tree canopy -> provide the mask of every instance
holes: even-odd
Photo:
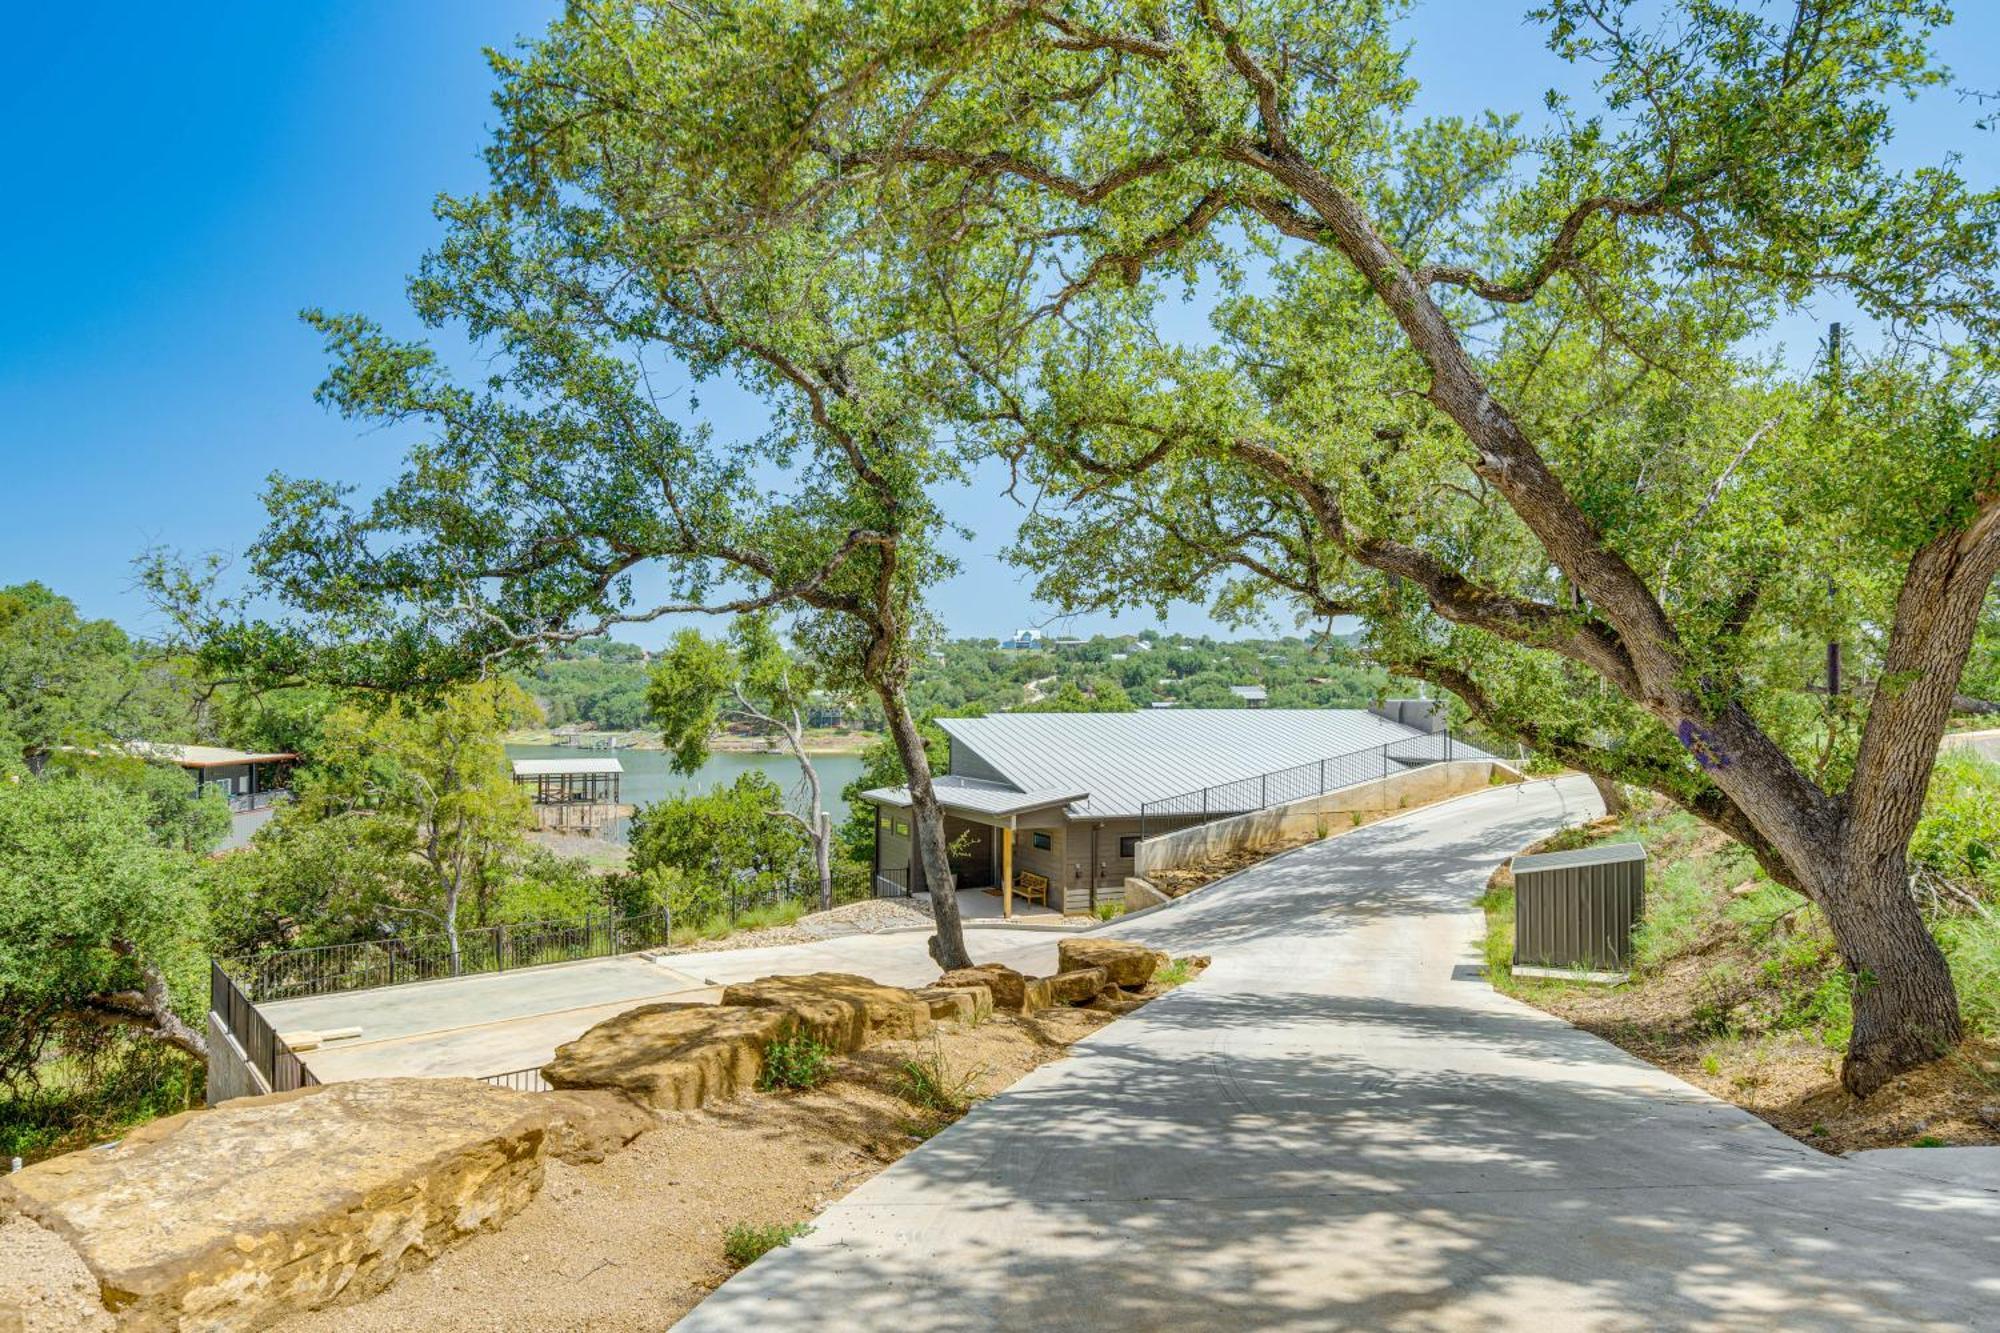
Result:
[[[1655,788],[1726,831],[1826,911],[1861,987],[1846,1079],[1859,1092],[1950,1045],[1960,1030],[1949,976],[1905,891],[1906,845],[2000,547],[2000,450],[1993,427],[1997,199],[1944,160],[1900,171],[1884,158],[1896,100],[1944,81],[1931,44],[1944,10],[1921,0],[1813,0],[1791,7],[1552,0],[1535,12],[1554,54],[1587,73],[1590,90],[1473,119],[1420,116],[1393,5],[1376,0],[853,7],[761,0],[666,8],[617,1],[574,9],[523,57],[501,59],[507,162],[563,161],[637,192],[697,179],[703,206],[682,217],[729,238],[736,283],[782,291],[794,246],[863,281],[868,311],[895,311],[903,346],[929,351],[950,421],[1044,492],[1021,547],[1047,594],[1083,606],[1215,595],[1226,613],[1280,597],[1309,617],[1360,616],[1379,661],[1450,686],[1473,710],[1568,762]],[[1769,332],[1820,298],[1842,300],[1867,322],[1873,354],[1832,356],[1810,376],[1768,355]],[[1216,292],[1209,339],[1176,339],[1166,312],[1173,288]],[[1830,640],[1849,646],[1854,689],[1836,694],[1814,672]]]

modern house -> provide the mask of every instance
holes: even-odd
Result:
[[[193,775],[198,793],[220,792],[237,814],[265,808],[289,794],[290,771],[299,756],[290,752],[250,752],[215,746],[134,741],[125,744],[124,749],[133,756],[174,764]]]
[[[1230,693],[1243,702],[1244,707],[1264,709],[1268,704],[1268,693],[1264,687],[1257,685],[1233,685],[1228,687]]]
[[[1374,710],[1148,709],[1122,713],[1013,713],[937,720],[951,741],[948,771],[932,780],[942,807],[958,890],[998,890],[1009,904],[1017,896],[1062,912],[1085,912],[1121,897],[1142,837],[1386,776],[1397,769],[1435,762],[1453,754],[1438,704],[1393,699]],[[879,897],[925,891],[922,869],[912,847],[908,788],[867,790],[861,798],[875,807],[875,878]]]

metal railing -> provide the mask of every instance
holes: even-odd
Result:
[[[523,1092],[544,1092],[553,1090],[542,1074],[540,1066],[481,1076],[479,1081],[495,1086]]]
[[[265,809],[290,800],[291,796],[289,789],[276,788],[269,790],[229,795],[226,799],[232,813],[239,814]]]
[[[623,917],[587,918],[581,922],[506,924],[461,930],[455,952],[447,935],[398,937],[282,951],[260,956],[222,960],[221,966],[258,1002],[322,995],[607,956],[667,945],[671,934],[671,915],[664,909]]]
[[[1207,787],[1141,805],[1140,834],[1141,840],[1390,777],[1395,772],[1452,760],[1454,751],[1449,729],[1434,734],[1414,736],[1304,764]]]
[[[271,1092],[291,1091],[302,1087],[317,1086],[319,1081],[282,1040],[250,999],[218,961],[211,959],[211,987],[210,1010],[222,1024]]]
[[[875,896],[879,898],[890,897],[910,897],[909,871],[905,868],[891,867],[882,867],[875,872]]]

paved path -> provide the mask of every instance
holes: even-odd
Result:
[[[1212,953],[1205,976],[1086,1040],[1072,1058],[1041,1068],[824,1212],[812,1234],[750,1267],[685,1318],[681,1330],[800,1329],[1435,1329],[1980,1327],[2000,1321],[2000,1194],[1823,1155],[1563,1022],[1497,995],[1471,972],[1480,918],[1467,906],[1498,858],[1561,823],[1597,812],[1588,784],[1575,780],[1484,792],[1303,849],[1116,930],[1174,950]]]
[[[304,1053],[305,1064],[322,1081],[395,1076],[488,1076],[545,1064],[558,1046],[629,1007],[660,1001],[695,1002],[719,1000],[719,986],[775,974],[827,971],[858,972],[888,984],[925,986],[938,975],[925,947],[930,930],[916,929],[762,948],[669,954],[657,959],[631,955],[261,1004],[259,1008],[280,1032],[359,1027],[360,1038],[338,1041]],[[1001,961],[1038,975],[1055,971],[1057,942],[1066,932],[1034,927],[981,927],[967,930],[969,946],[980,961]]]

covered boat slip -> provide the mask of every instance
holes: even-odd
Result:
[[[1066,808],[1085,794],[1058,790],[1021,792],[996,783],[946,774],[933,779],[933,788],[945,813],[945,828],[957,890],[996,898],[1000,916],[1011,917],[1030,911],[1086,911],[1093,903],[1088,888],[1079,896],[1065,871]],[[907,793],[900,790],[869,793],[876,819],[874,875],[878,896],[900,896],[928,891],[920,859],[915,854]],[[961,904],[961,912],[969,916],[987,915],[976,898]]]
[[[623,811],[619,796],[624,765],[615,757],[596,758],[516,759],[510,764],[514,783],[528,794],[539,827],[591,830],[615,820]]]

